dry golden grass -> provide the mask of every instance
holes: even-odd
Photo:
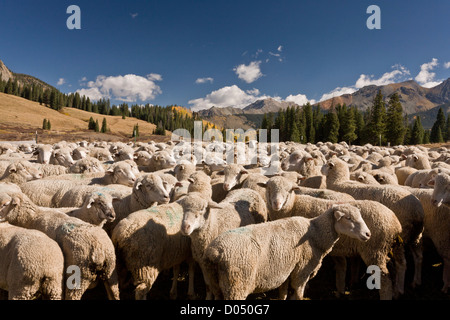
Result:
[[[86,139],[92,140],[103,137],[110,141],[113,140],[131,140],[132,131],[134,126],[138,123],[141,141],[143,137],[150,138],[154,140],[161,140],[163,137],[151,135],[156,127],[148,122],[128,117],[124,119],[120,116],[107,116],[70,108],[64,108],[60,111],[56,111],[41,105],[39,103],[27,100],[16,96],[0,93],[0,140],[18,140],[34,138],[34,133],[37,131],[40,135],[57,137],[61,140]],[[103,135],[87,130],[88,126],[88,121],[90,117],[99,122],[100,128],[104,117],[106,119],[109,132]],[[41,131],[42,125],[44,119],[50,120],[51,124],[51,131]]]

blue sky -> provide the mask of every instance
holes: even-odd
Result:
[[[315,102],[336,95],[352,92],[367,84],[383,84],[414,79],[424,86],[431,87],[450,77],[450,6],[449,0],[411,1],[370,1],[360,0],[338,1],[255,1],[251,0],[145,1],[60,1],[1,0],[0,5],[0,58],[12,71],[35,76],[67,93],[78,91],[95,99],[101,97],[110,98],[113,103],[148,103],[162,105],[176,104],[196,109],[229,106],[243,107],[261,98],[271,97],[281,100],[291,100],[301,104],[307,101]],[[81,8],[81,30],[70,30],[66,27],[67,7],[74,4]],[[381,11],[381,30],[367,29],[367,7],[377,4]]]

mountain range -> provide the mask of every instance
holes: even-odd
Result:
[[[420,115],[426,119],[423,127],[428,128],[432,126],[439,107],[443,108],[444,112],[450,112],[450,77],[437,86],[430,88],[423,87],[413,80],[379,86],[373,85],[366,86],[351,94],[346,94],[322,101],[313,105],[314,106],[320,105],[321,109],[328,111],[334,106],[345,104],[348,106],[356,106],[361,110],[366,111],[372,104],[374,98],[380,89],[386,103],[394,92],[398,94],[405,113],[412,117],[416,115]],[[215,107],[205,110],[201,110],[197,113],[204,119],[217,124],[222,127],[237,129],[259,128],[264,114],[269,112],[276,113],[280,110],[284,110],[289,106],[296,106],[294,102],[279,101],[269,98],[270,99],[259,100],[242,109],[232,107],[220,108]]]
[[[413,80],[397,83],[393,83],[379,86],[375,85],[371,85],[363,87],[351,94],[345,94],[322,101],[313,105],[314,106],[320,105],[321,109],[326,111],[330,110],[333,106],[344,103],[348,106],[355,106],[364,111],[370,107],[376,94],[380,90],[386,102],[392,94],[396,92],[399,96],[401,102],[405,113],[410,117],[420,115],[425,128],[431,128],[435,119],[439,107],[442,107],[445,113],[450,112],[450,78],[432,88],[423,87]],[[259,100],[243,108],[238,108],[231,106],[221,108],[214,107],[196,112],[203,120],[215,124],[219,127],[224,128],[236,129],[241,128],[245,130],[252,128],[256,129],[260,127],[264,114],[271,113],[275,114],[279,111],[285,109],[289,106],[299,106],[293,102],[275,100],[271,98]],[[0,78],[5,81],[14,80],[21,84],[39,84],[45,88],[56,89],[39,79],[29,75],[23,74],[15,73],[8,69],[0,59]]]

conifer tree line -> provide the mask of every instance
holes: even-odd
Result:
[[[126,103],[111,106],[109,99],[103,99],[93,102],[87,96],[81,96],[77,91],[76,93],[64,94],[55,88],[50,88],[46,89],[41,85],[35,83],[22,85],[16,80],[9,79],[8,81],[0,80],[0,92],[15,95],[31,101],[39,102],[40,104],[55,110],[60,110],[64,107],[73,108],[104,115],[121,116],[125,119],[127,117],[133,117],[157,125],[157,128],[154,133],[164,135],[166,130],[171,131],[180,128],[186,129],[193,135],[194,121],[201,119],[196,112],[192,118],[187,114],[184,115],[173,108],[173,105],[165,107],[156,105],[139,105],[135,104],[130,106]],[[89,125],[89,129],[95,130],[95,122]],[[102,127],[96,132],[100,132]]]
[[[392,94],[386,103],[382,94],[379,90],[371,106],[365,111],[361,111],[355,106],[347,106],[346,104],[334,106],[327,112],[321,109],[320,104],[314,107],[308,103],[302,106],[290,107],[280,111],[276,114],[271,113],[265,114],[260,129],[267,129],[270,139],[270,129],[279,129],[279,141],[290,141],[302,143],[316,143],[320,141],[324,142],[328,141],[334,143],[344,141],[350,144],[363,145],[367,143],[374,145],[398,145],[421,144],[443,142],[450,140],[450,114],[446,117],[441,107],[438,113],[437,118],[431,130],[424,130],[419,115],[410,122],[404,111],[397,93]]]

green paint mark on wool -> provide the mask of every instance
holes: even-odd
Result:
[[[72,223],[66,223],[62,225],[62,230],[66,233],[70,233],[78,226]]]

